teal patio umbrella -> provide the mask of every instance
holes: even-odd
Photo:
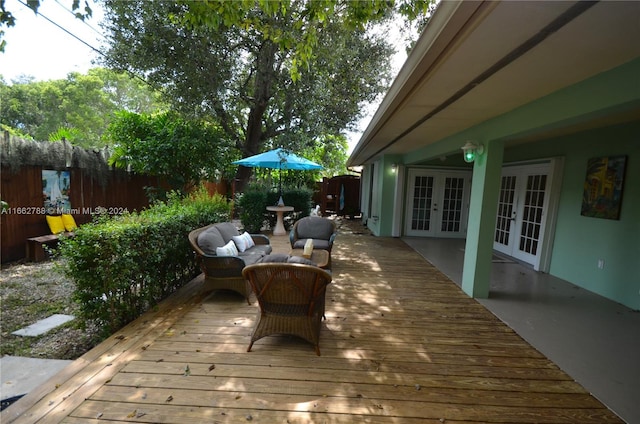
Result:
[[[232,162],[235,164],[250,167],[256,167],[283,170],[316,170],[323,169],[322,166],[303,157],[297,155],[282,148],[279,148]],[[281,177],[280,175],[279,188],[281,194],[282,192]]]

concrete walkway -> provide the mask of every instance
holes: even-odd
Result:
[[[5,356],[0,359],[0,378],[1,382],[0,391],[0,398],[3,400],[26,394],[34,388],[39,386],[72,362],[71,360],[64,360],[42,359],[11,356]]]
[[[7,399],[17,398],[28,393],[33,389],[39,386],[72,362],[71,360],[60,360],[10,356],[5,356],[0,359],[0,399],[3,403],[4,408]],[[75,318],[71,315],[55,314],[31,325],[13,332],[12,334],[24,337],[35,337],[43,334]]]

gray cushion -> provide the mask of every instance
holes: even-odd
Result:
[[[249,253],[245,252],[243,252],[240,256],[243,261],[244,261],[245,265],[251,265],[255,263],[259,263],[260,261],[264,256],[264,255],[258,252]]]
[[[289,258],[289,255],[281,253],[277,253],[273,254],[267,255],[261,258],[257,263],[287,263]]]
[[[308,265],[317,266],[315,263],[310,260],[303,257],[295,256],[291,256],[287,254],[278,253],[267,255],[263,257],[255,263],[291,263],[304,264]]]
[[[219,223],[215,225],[225,242],[225,244],[231,240],[233,236],[241,235],[238,230],[233,223],[227,222],[222,222],[224,223]]]
[[[269,245],[257,245],[248,249],[244,252],[239,252],[238,256],[244,260],[246,265],[250,265],[251,264],[256,263],[265,256],[270,254],[273,248]]]
[[[272,249],[271,245],[257,245],[251,248],[252,250],[254,249],[260,252],[264,255],[266,255],[271,254],[272,250]]]
[[[317,264],[306,258],[297,256],[290,256],[287,262],[290,263],[295,263],[308,265],[317,266]]]
[[[226,243],[217,228],[214,226],[198,234],[197,243],[204,253],[211,255],[216,255],[216,249],[225,245]]]
[[[329,248],[329,241],[325,240],[313,239],[313,245],[314,249],[328,250]],[[303,249],[307,240],[308,239],[299,239],[294,243],[293,248],[296,249]]]
[[[297,232],[298,238],[308,238],[328,240],[334,231],[333,222],[325,218],[312,216],[310,217],[306,217],[300,220],[297,225]]]

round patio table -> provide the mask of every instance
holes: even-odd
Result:
[[[273,235],[277,236],[278,235],[286,235],[286,233],[283,222],[283,216],[284,212],[290,212],[294,210],[294,207],[290,206],[267,206],[266,209],[272,212],[276,212],[277,216],[277,220],[276,225],[273,231]]]

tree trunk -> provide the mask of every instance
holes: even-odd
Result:
[[[257,55],[256,62],[256,74],[255,76],[252,103],[247,122],[246,135],[243,149],[244,157],[248,157],[260,153],[261,144],[264,142],[263,119],[272,95],[272,86],[275,79],[275,74],[274,65],[279,47],[269,40],[265,40]],[[247,184],[252,174],[252,169],[240,166],[236,174],[236,191],[243,191]]]
[[[235,193],[239,192],[243,192],[249,181],[253,172],[252,168],[241,166],[239,166],[236,175],[234,182],[234,191]]]

